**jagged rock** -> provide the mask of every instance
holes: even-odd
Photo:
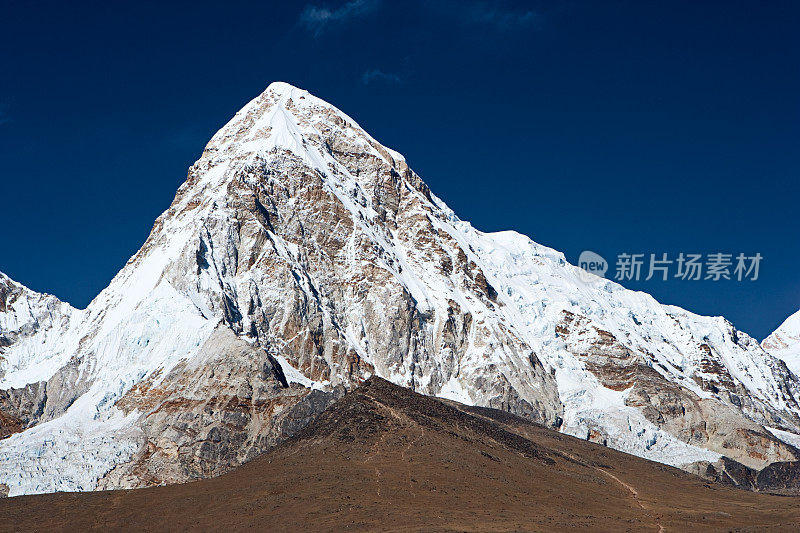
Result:
[[[0,390],[0,439],[21,431],[37,423],[44,413],[46,397],[46,384],[42,382],[36,382],[19,389],[12,388],[5,390]]]

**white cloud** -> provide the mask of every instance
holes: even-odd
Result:
[[[502,2],[489,2],[482,0],[475,0],[467,2],[461,1],[456,2],[450,1],[441,2],[435,6],[442,12],[466,24],[490,26],[498,30],[507,30],[523,28],[532,24],[540,17],[534,10],[522,10],[504,6]]]
[[[381,81],[387,83],[399,83],[402,81],[399,75],[392,73],[387,73],[378,69],[375,69],[364,72],[361,78],[362,83],[366,85],[375,81]]]
[[[341,23],[363,15],[376,9],[380,5],[380,0],[351,0],[334,9],[326,7],[322,7],[310,4],[306,5],[300,16],[299,23],[317,35],[331,25]]]

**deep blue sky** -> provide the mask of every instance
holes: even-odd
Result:
[[[0,26],[0,269],[24,284],[84,307],[139,248],[211,135],[274,79],[291,82],[342,108],[383,143],[404,153],[411,165],[458,214],[484,231],[515,229],[564,252],[575,263],[581,250],[591,249],[614,261],[617,253],[760,252],[764,257],[758,282],[640,282],[627,285],[702,314],[723,315],[760,340],[800,306],[800,213],[800,2],[599,2],[495,3],[475,1],[398,2],[361,0],[301,3],[178,2],[166,7],[156,3],[5,2]]]

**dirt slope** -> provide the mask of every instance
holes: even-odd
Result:
[[[483,531],[588,529],[594,531],[791,530],[800,528],[800,499],[753,493],[711,484],[683,472],[551,431],[500,411],[470,408],[425,397],[373,378],[335,404],[296,437],[238,469],[221,477],[187,484],[127,491],[29,496],[0,500],[0,531],[115,529],[156,530],[282,530]]]

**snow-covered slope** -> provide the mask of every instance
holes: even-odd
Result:
[[[13,494],[159,484],[215,475],[250,458],[292,434],[351,385],[374,373],[424,393],[506,410],[631,453],[694,470],[720,469],[723,455],[756,469],[776,461],[794,461],[800,452],[786,442],[800,432],[800,385],[784,364],[722,318],[700,317],[585,273],[566,262],[563,255],[514,232],[482,233],[457,217],[407,165],[403,156],[379,144],[348,116],[322,100],[285,83],[275,83],[247,105],[212,138],[167,211],[159,217],[145,244],[86,310],[74,311],[45,350],[18,341],[3,349],[1,391],[26,390],[44,404],[42,417],[0,442],[0,481]]]
[[[34,425],[51,413],[45,411],[44,383],[39,382],[37,369],[49,365],[52,354],[57,351],[67,331],[81,321],[82,313],[51,295],[37,293],[8,278],[5,274],[0,273],[0,368],[0,379],[9,384],[0,391],[0,439]],[[15,373],[19,378],[15,381],[6,381],[3,375],[7,373]]]
[[[0,271],[0,356],[3,360],[0,376],[9,373],[18,373],[20,386],[35,380],[36,374],[34,367],[45,363],[60,343],[65,331],[71,326],[81,321],[82,313],[51,295],[37,293],[12,280]]]
[[[762,347],[772,355],[779,359],[783,360],[795,375],[800,375],[800,310],[784,321],[778,329],[777,329],[762,342]]]

